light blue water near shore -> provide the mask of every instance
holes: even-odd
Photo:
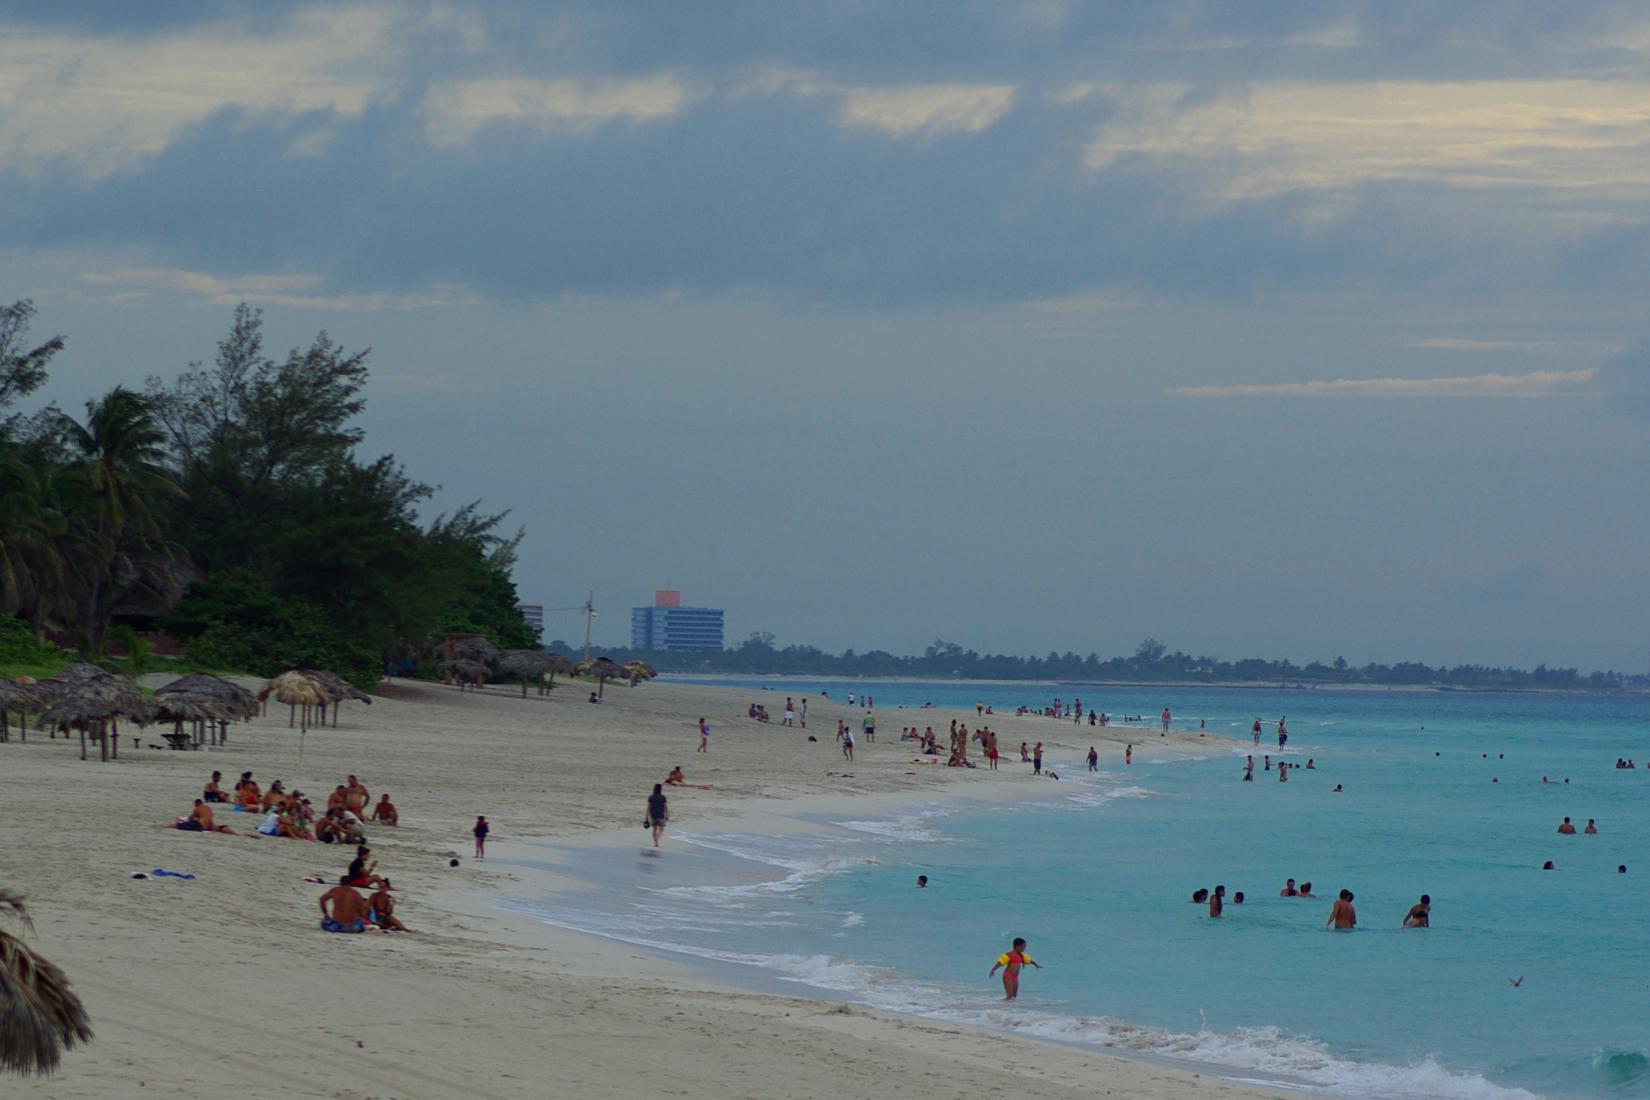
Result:
[[[815,834],[768,836],[698,834],[685,822],[662,859],[573,852],[561,854],[593,887],[533,904],[547,918],[734,968],[754,984],[818,990],[885,1008],[1228,1067],[1225,1072],[1365,1097],[1650,1096],[1650,888],[1650,700],[1642,697],[899,683],[823,685],[876,695],[882,735],[923,718],[894,708],[930,702],[959,709],[985,698],[1000,710],[1075,695],[1115,714],[1174,710],[1176,726],[1244,737],[1258,715],[1276,760],[1275,719],[1289,715],[1289,761],[1316,760],[1280,785],[1273,771],[1241,783],[1242,750],[1211,746],[1202,759],[1163,763],[1143,728],[1131,768],[1107,751],[1099,775],[1086,774],[1078,752],[1052,754],[1059,796],[1002,807],[917,808],[888,819],[827,818]],[[1044,970],[1029,972],[1018,1004],[1004,1007],[986,971],[1012,935],[1025,935]],[[1217,922],[1187,900],[1193,888],[1221,883],[1248,896]],[[1361,930],[1349,935],[1321,931],[1333,895],[1354,890]],[[1433,896],[1433,929],[1402,932],[1400,918],[1423,891]],[[787,693],[816,695],[820,682],[726,681]],[[1311,881],[1321,901],[1278,898],[1288,876]],[[1599,821],[1598,836],[1557,836],[1562,816]],[[1617,756],[1634,757],[1639,770],[1614,770]],[[759,736],[796,736],[764,726]]]

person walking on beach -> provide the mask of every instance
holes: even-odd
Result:
[[[1087,755],[1087,766],[1089,772],[1097,772],[1098,754],[1096,748],[1092,745]]]
[[[662,784],[656,783],[651,794],[647,800],[646,822],[651,827],[653,846],[657,848],[669,818],[668,800],[662,791]]]
[[[868,743],[874,743],[875,727],[875,720],[871,711],[867,710],[863,719],[862,724],[864,736]]]
[[[1041,968],[1026,951],[1026,940],[1022,938],[1014,938],[1010,951],[1001,955],[987,976],[994,977],[999,969],[1003,970],[1002,980],[1005,992],[1005,1000],[1017,1000],[1020,972],[1025,965]]]
[[[1042,771],[1043,749],[1043,742],[1038,742],[1035,746],[1032,759],[1034,775],[1041,775]]]
[[[805,729],[807,725],[808,699],[804,697],[801,703],[800,718],[800,726]]]
[[[1325,926],[1340,931],[1350,931],[1355,929],[1356,917],[1353,905],[1354,893],[1342,888],[1336,901],[1333,905]]]
[[[699,724],[700,742],[696,752],[708,752],[708,739],[710,732],[710,728],[705,718],[701,717]]]
[[[478,815],[472,831],[475,843],[475,859],[484,860],[485,843],[490,831],[490,824],[484,816]]]
[[[784,716],[782,720],[782,726],[787,727],[792,727],[795,723],[795,711],[792,698],[787,696],[785,707]]]
[[[851,727],[844,725],[841,736],[842,751],[845,759],[851,762],[853,759],[854,739]]]
[[[1402,923],[1402,928],[1430,928],[1430,895],[1422,894],[1419,901],[1411,907]]]

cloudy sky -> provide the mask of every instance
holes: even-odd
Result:
[[[237,301],[261,306],[277,350],[326,329],[347,348],[372,347],[368,443],[441,487],[439,508],[482,496],[528,528],[518,580],[524,597],[560,607],[596,590],[599,641],[625,641],[629,609],[663,585],[728,612],[729,634],[908,653],[939,637],[984,650],[1125,652],[1148,633],[1196,654],[1568,664],[1642,671],[1650,654],[1650,14],[1642,4],[862,3],[11,3],[0,6],[0,299],[34,298],[37,334],[69,337],[47,396],[71,407],[115,384],[210,358]],[[559,615],[548,632],[574,637],[577,617]]]

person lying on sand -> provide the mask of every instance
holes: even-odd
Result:
[[[364,931],[368,908],[366,899],[345,884],[330,889],[319,898],[319,905],[323,915],[320,925],[323,930],[336,933],[360,933]],[[329,914],[328,907],[329,901],[332,907]]]
[[[369,900],[370,906],[367,919],[385,931],[408,931],[405,925],[394,916],[395,900],[390,894],[391,884],[388,879],[384,879]]]
[[[218,832],[234,834],[229,827],[216,824],[212,810],[205,803],[203,799],[196,799],[191,813],[186,817],[178,818],[174,823],[175,828],[185,831]]]
[[[390,800],[390,795],[383,793],[371,816],[372,821],[382,821],[391,826],[396,826],[398,822],[398,812],[395,806]]]

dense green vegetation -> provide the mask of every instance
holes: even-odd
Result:
[[[1432,667],[1416,662],[1352,666],[1343,658],[1299,666],[1287,660],[1248,659],[1232,661],[1171,651],[1155,638],[1143,641],[1131,656],[1102,659],[1098,655],[1050,652],[1046,657],[981,654],[954,643],[936,640],[921,656],[896,656],[884,651],[829,653],[807,645],[775,646],[772,634],[755,633],[737,647],[709,653],[671,653],[602,648],[599,653],[618,661],[642,658],[662,672],[807,675],[1108,682],[1258,683],[1343,685],[1442,686],[1484,689],[1609,690],[1650,687],[1650,677],[1539,666],[1533,670],[1466,665]],[[558,640],[548,647],[567,654],[572,650]]]
[[[520,538],[496,533],[507,513],[486,514],[475,503],[421,525],[416,511],[432,490],[409,476],[391,455],[368,461],[357,455],[368,352],[347,352],[324,333],[279,361],[264,354],[261,312],[240,306],[211,366],[192,364],[170,382],[151,376],[141,390],[120,386],[88,402],[80,419],[51,406],[25,418],[15,407],[46,380],[49,362],[65,345],[60,337],[30,347],[31,303],[0,307],[0,615],[16,615],[31,640],[57,633],[87,656],[100,657],[117,640],[131,653],[132,628],[162,628],[182,640],[191,663],[269,674],[294,666],[329,667],[365,686],[375,682],[387,662],[425,657],[446,631],[483,632],[502,648],[534,645],[533,633],[517,610],[511,571]]]

